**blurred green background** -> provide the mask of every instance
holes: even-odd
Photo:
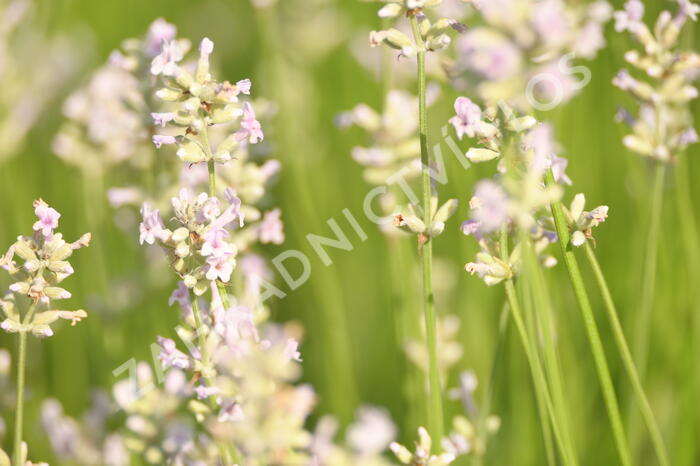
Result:
[[[303,379],[314,385],[320,397],[317,415],[335,411],[347,423],[358,401],[387,407],[401,428],[403,440],[412,440],[416,427],[400,381],[408,369],[403,353],[397,350],[395,304],[415,296],[412,281],[392,285],[389,254],[384,236],[362,213],[362,201],[370,188],[362,179],[362,170],[349,156],[352,146],[367,142],[361,130],[340,131],[332,121],[337,114],[363,101],[379,109],[382,86],[353,58],[348,43],[379,27],[375,5],[349,0],[326,1],[283,0],[273,18],[260,17],[245,0],[191,2],[180,0],[120,1],[48,0],[37,2],[38,16],[50,31],[81,33],[86,61],[74,88],[126,38],[140,36],[157,16],[177,24],[179,35],[197,41],[206,35],[216,43],[215,57],[225,78],[233,81],[250,76],[254,95],[276,100],[281,110],[266,135],[284,169],[273,194],[282,209],[287,237],[285,246],[268,248],[271,256],[289,247],[305,251],[312,261],[311,279],[284,299],[271,302],[274,320],[298,320],[305,326]],[[72,292],[71,307],[86,307],[90,319],[70,330],[63,328],[46,341],[30,340],[28,374],[30,390],[25,434],[35,457],[51,461],[50,447],[38,423],[38,404],[49,395],[60,400],[69,414],[79,416],[89,405],[92,387],[109,388],[115,381],[111,371],[130,358],[151,360],[150,345],[157,335],[171,335],[179,313],[166,305],[176,277],[164,276],[158,289],[141,289],[136,285],[149,264],[136,236],[127,236],[115,226],[109,207],[77,170],[66,166],[51,152],[51,141],[62,120],[60,99],[45,111],[20,153],[0,164],[0,247],[8,247],[17,235],[29,232],[33,221],[32,200],[41,197],[62,213],[61,229],[69,239],[93,229],[93,245],[75,256],[75,275],[65,283]],[[625,129],[612,121],[617,107],[628,102],[610,83],[631,43],[607,25],[608,45],[589,66],[593,81],[570,103],[538,116],[553,122],[575,185],[565,193],[567,202],[577,192],[585,192],[590,205],[609,204],[611,217],[597,230],[597,250],[628,334],[632,333],[641,280],[642,254],[648,214],[649,166],[621,146]],[[690,312],[696,283],[688,283],[687,257],[677,232],[672,172],[667,185],[649,368],[645,385],[676,465],[700,465],[700,409],[697,404],[700,369],[694,355],[699,319]],[[481,383],[478,397],[489,379],[503,300],[502,287],[489,288],[462,269],[476,251],[476,243],[458,232],[476,179],[492,175],[492,166],[474,166],[466,172],[448,156],[449,185],[440,189],[442,198],[456,197],[462,205],[434,246],[439,261],[437,309],[460,317],[459,338],[465,353],[445,386],[454,388],[459,370],[474,369]],[[557,304],[560,351],[581,465],[615,464],[616,458],[602,398],[580,318],[562,265],[546,272]],[[492,412],[501,417],[502,427],[489,446],[486,464],[539,465],[545,461],[529,371],[517,335],[510,328],[496,370]],[[308,233],[331,235],[325,220],[335,217],[354,243],[353,251],[331,251],[332,265],[326,268],[304,240]],[[627,407],[631,392],[613,344],[591,276],[587,279],[622,407]],[[336,44],[323,54],[304,56],[309,45],[295,39],[301,30],[313,28],[310,16],[321,5],[334,25],[312,39]],[[335,378],[332,347],[339,337],[338,319],[347,322],[347,339],[355,382]],[[451,114],[456,93],[444,84],[442,98],[429,110],[433,141]],[[359,242],[341,215],[347,207],[370,237]],[[689,151],[684,169],[693,181],[700,172],[697,145]],[[15,338],[2,333],[0,347],[14,349]],[[655,464],[649,445],[639,464]],[[457,401],[445,405],[451,414],[462,411]],[[12,424],[12,411],[2,412],[9,429]],[[649,10],[662,7],[666,2],[646,2]],[[123,306],[104,306],[105,301],[122,300]],[[697,37],[687,36],[686,43],[698,46]],[[693,185],[693,199],[700,202],[700,191]],[[43,60],[41,56],[26,56],[27,61]]]

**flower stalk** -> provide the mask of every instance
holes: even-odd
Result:
[[[439,439],[443,437],[443,418],[442,395],[438,364],[437,333],[432,280],[432,242],[429,238],[422,246],[422,266],[424,313],[428,351],[429,401],[429,423],[431,437]],[[415,14],[409,13],[411,26],[417,47],[417,69],[419,113],[419,131],[422,171],[422,197],[423,219],[425,225],[430,225],[432,221],[431,190],[431,179],[430,175],[431,159],[427,143],[427,134],[428,128],[426,104],[426,84],[425,57],[426,49]]]
[[[561,202],[557,201],[550,203],[559,243],[573,289],[581,312],[589,342],[592,351],[608,414],[618,455],[623,466],[631,466],[630,452],[625,433],[614,388],[600,336],[576,257],[571,247],[569,231]],[[551,169],[545,173],[545,182],[548,187],[556,184],[554,176]]]
[[[605,305],[605,309],[613,332],[614,339],[635,394],[643,417],[649,431],[656,454],[661,465],[666,466],[670,465],[667,451],[653,411],[647,398],[625,337],[611,293],[592,246],[586,241],[585,248],[586,256],[593,271]]]
[[[14,464],[22,464],[22,444],[23,426],[24,404],[24,394],[26,367],[27,335],[26,331],[20,331],[18,337],[18,354],[16,396],[15,424],[14,441]]]

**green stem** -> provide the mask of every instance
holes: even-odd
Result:
[[[554,414],[554,409],[551,397],[548,390],[545,376],[541,364],[537,355],[532,352],[532,344],[527,334],[522,314],[513,282],[509,279],[505,283],[506,294],[511,310],[512,315],[524,349],[534,380],[535,388],[540,391],[544,400],[551,423],[552,428],[557,445],[561,452],[563,461],[565,465],[573,465],[575,461],[566,447],[557,421]]]
[[[641,295],[640,311],[638,313],[635,344],[635,351],[637,366],[643,380],[646,371],[652,312],[654,306],[658,247],[658,241],[663,200],[663,184],[666,168],[664,163],[658,162],[654,172],[650,210],[649,234],[647,238]]]
[[[422,247],[422,264],[424,313],[429,361],[428,369],[430,397],[429,422],[431,436],[438,442],[443,438],[444,421],[443,416],[442,397],[439,373],[438,360],[436,319],[432,281],[432,240],[429,237]],[[432,220],[431,201],[431,179],[430,175],[431,159],[428,149],[427,140],[428,125],[427,120],[426,97],[425,47],[415,15],[412,15],[410,19],[414,36],[418,50],[417,55],[417,66],[419,113],[419,133],[422,169],[422,190],[423,218],[425,225],[430,225]]]
[[[26,371],[27,333],[25,330],[20,330],[18,337],[18,351],[16,401],[14,443],[14,461],[16,465],[21,465],[22,453],[23,418],[24,416],[24,398]],[[32,303],[29,307],[23,321],[23,326],[26,327],[31,321],[34,315],[36,308],[36,303]]]
[[[581,312],[590,346],[592,351],[608,414],[610,421],[614,440],[622,466],[631,466],[630,453],[626,438],[613,383],[610,374],[602,343],[575,254],[571,248],[569,232],[561,202],[557,201],[551,204],[551,208],[563,257],[579,308]],[[548,170],[545,175],[545,181],[548,187],[556,184],[552,171]]]
[[[23,426],[24,404],[25,377],[26,365],[26,360],[27,334],[25,330],[20,330],[18,337],[18,352],[16,402],[15,421],[14,444],[14,465],[22,465],[22,444]]]
[[[542,335],[543,356],[546,373],[550,382],[554,407],[561,426],[562,433],[573,460],[577,465],[576,453],[570,427],[570,423],[565,400],[565,392],[556,343],[552,305],[543,275],[530,239],[525,231],[521,229],[521,244],[523,248],[525,267],[524,277],[531,288],[535,306],[536,316],[535,326]]]
[[[614,302],[601,268],[592,247],[589,242],[585,243],[585,249],[587,258],[592,269],[601,292],[616,344],[636,396],[645,422],[649,430],[659,463],[663,466],[669,466],[670,464],[667,451],[657,422],[645,393],[620,323]]]
[[[516,287],[522,304],[525,330],[529,337],[530,351],[537,357],[539,362],[540,355],[537,343],[540,334],[535,327],[535,313],[533,303],[532,290],[527,276],[528,272],[525,272],[516,283]],[[539,385],[535,384],[535,392],[538,412],[540,419],[543,436],[544,447],[548,466],[556,466],[556,455],[551,424],[544,396]]]

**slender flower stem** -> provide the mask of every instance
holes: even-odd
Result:
[[[429,423],[431,436],[439,442],[443,437],[443,431],[444,425],[441,388],[438,363],[437,338],[437,329],[432,281],[432,241],[429,237],[422,247],[422,257],[423,293],[425,309],[425,322],[429,361],[428,369],[430,393]],[[425,225],[430,225],[432,220],[431,197],[431,179],[430,175],[431,159],[428,149],[427,140],[428,125],[427,121],[426,98],[425,45],[415,15],[411,15],[410,21],[418,50],[417,57],[418,94],[419,106],[419,135],[421,152],[422,174],[423,217]]]
[[[571,283],[580,309],[593,355],[607,410],[610,421],[614,440],[622,466],[631,466],[630,452],[621,418],[618,404],[602,343],[575,254],[571,248],[569,232],[561,202],[557,201],[551,204],[551,208],[557,232],[558,238]],[[548,187],[556,184],[552,171],[548,170],[545,175],[545,181]]]
[[[203,322],[197,296],[195,294],[192,298],[192,305],[193,315],[195,323],[195,329],[198,339],[199,348],[201,353],[202,363],[205,366],[207,366],[209,362],[209,356],[206,343],[206,336],[204,330]]]
[[[641,378],[643,379],[646,371],[652,312],[654,305],[659,235],[661,215],[663,200],[663,185],[665,173],[665,163],[658,162],[654,172],[650,210],[649,234],[647,238],[641,295],[640,311],[638,313],[635,344],[635,355]]]
[[[645,393],[620,323],[614,302],[601,268],[592,247],[589,242],[585,243],[585,249],[587,258],[592,269],[601,292],[616,344],[634,391],[643,417],[651,436],[653,445],[660,464],[664,466],[670,465],[667,451],[657,422]]]
[[[539,362],[540,355],[537,344],[539,332],[535,325],[535,312],[533,304],[532,290],[528,281],[525,273],[516,281],[516,288],[521,304],[525,330],[528,335],[531,353],[537,357]],[[556,459],[555,442],[553,438],[553,431],[545,398],[540,384],[534,384],[534,391],[536,398],[537,409],[540,420],[543,437],[543,441],[547,465],[554,466],[557,464]]]
[[[572,466],[577,463],[573,454],[563,436],[556,413],[540,358],[535,350],[534,340],[528,335],[527,330],[512,278],[505,281],[506,294],[513,318],[523,346],[533,379],[536,396],[544,402],[545,413],[540,416],[544,436],[546,442],[550,423],[558,449],[559,448],[564,465]],[[509,257],[508,238],[506,227],[502,227],[499,244],[502,261],[507,262]],[[548,460],[550,464],[555,464],[551,458],[548,452]]]
[[[215,164],[209,140],[207,127],[206,126],[201,130],[201,135],[205,152],[209,160],[207,163],[209,187],[209,196],[214,197],[217,195],[216,186],[216,179]],[[217,280],[216,285],[224,308],[228,309],[230,305],[227,291],[224,284]]]
[[[18,353],[17,376],[16,402],[15,419],[14,446],[14,465],[21,465],[21,458],[23,427],[24,401],[25,374],[26,368],[26,358],[27,332],[23,330],[18,333]]]
[[[510,279],[505,282],[506,293],[516,327],[521,339],[530,368],[533,376],[536,389],[542,393],[549,416],[557,445],[561,453],[564,465],[572,466],[575,462],[573,457],[567,448],[564,441],[557,421],[554,414],[554,408],[540,361],[536,354],[532,353],[532,344],[527,334],[521,310],[518,302],[517,295],[513,282]]]
[[[534,249],[527,232],[521,229],[521,243],[524,253],[525,272],[523,277],[531,288],[537,322],[535,324],[537,333],[531,335],[542,334],[542,339],[544,366],[552,391],[553,405],[561,425],[562,434],[573,459],[577,465],[575,445],[571,433],[569,417],[567,412],[565,392],[558,354],[556,347],[556,341],[552,305],[540,265],[537,260]]]

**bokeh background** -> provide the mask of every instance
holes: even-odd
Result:
[[[67,93],[83,82],[125,38],[141,36],[153,20],[161,16],[177,25],[180,37],[210,37],[216,45],[215,59],[223,77],[232,81],[248,77],[254,81],[253,94],[274,100],[280,109],[266,135],[284,169],[272,193],[283,211],[287,243],[265,251],[271,256],[288,248],[300,249],[311,258],[311,280],[292,292],[278,278],[277,283],[289,296],[272,302],[273,319],[303,323],[304,380],[313,384],[320,396],[316,414],[334,413],[347,423],[360,402],[387,407],[406,441],[412,440],[417,422],[426,423],[419,407],[410,406],[401,381],[411,369],[397,343],[397,303],[415,300],[415,280],[393,281],[386,238],[362,213],[362,202],[370,187],[363,181],[361,168],[349,157],[352,146],[367,142],[361,130],[340,130],[333,122],[337,114],[362,102],[379,108],[382,89],[375,76],[359,63],[352,48],[364,42],[369,31],[380,27],[375,5],[351,0],[284,0],[270,17],[258,13],[244,0],[183,1],[179,0],[121,1],[49,0],[36,2],[36,22],[49,34],[75,36],[73,77],[57,89],[58,96],[43,111],[22,147],[0,160],[0,244],[3,249],[33,225],[32,201],[40,196],[61,212],[62,232],[71,238],[91,229],[94,244],[74,257],[75,275],[66,283],[73,292],[72,307],[85,307],[91,315],[83,324],[41,342],[30,338],[28,374],[29,392],[26,432],[34,456],[53,463],[49,445],[37,419],[41,400],[50,396],[60,400],[69,414],[78,417],[88,408],[93,388],[109,389],[116,379],[111,372],[130,358],[151,360],[150,345],[157,335],[172,335],[179,313],[166,305],[175,276],[148,277],[149,260],[137,237],[117,228],[100,184],[111,185],[115,180],[91,181],[53,155],[50,144],[63,119],[60,106]],[[590,205],[609,204],[611,217],[596,232],[598,254],[629,335],[633,329],[637,311],[648,209],[649,166],[621,146],[625,129],[612,121],[618,106],[628,102],[610,83],[631,43],[607,25],[607,46],[589,66],[592,82],[571,102],[538,116],[553,123],[574,183],[565,198],[584,191]],[[476,179],[491,175],[493,167],[474,166],[465,172],[453,158],[447,156],[449,179],[440,196],[458,198],[460,207],[435,245],[439,265],[436,283],[438,313],[456,315],[461,323],[455,340],[463,346],[463,354],[445,386],[454,388],[459,371],[473,368],[482,383],[476,393],[480,399],[494,367],[492,412],[502,419],[502,428],[489,445],[486,464],[543,465],[543,449],[530,375],[517,334],[508,327],[495,365],[499,318],[504,299],[501,287],[488,287],[462,270],[477,250],[475,242],[458,232]],[[672,169],[666,191],[649,366],[645,384],[675,465],[700,465],[700,409],[697,402],[700,374],[697,355],[700,316],[691,313],[697,283],[689,283],[685,253],[677,230]],[[557,306],[560,352],[581,464],[616,464],[611,434],[585,333],[562,265],[546,272]],[[307,233],[330,235],[327,219],[336,218],[355,244],[352,251],[332,250],[333,265],[325,267],[305,241]],[[591,276],[587,277],[621,404],[627,408],[631,393],[609,332]],[[441,97],[430,110],[431,138],[436,140],[458,94],[443,83]],[[352,365],[352,380],[337,378],[334,352],[339,338],[348,340],[344,355]],[[341,215],[347,207],[370,236],[365,242],[357,240]],[[694,147],[679,167],[694,179],[700,174],[698,147]],[[48,59],[40,53],[25,56],[28,73]],[[15,338],[1,333],[0,347],[14,350]],[[639,464],[655,464],[650,447],[645,446]],[[668,2],[646,2],[651,16]],[[459,413],[462,405],[455,401],[446,403],[447,412]],[[691,30],[683,40],[697,47],[699,37]],[[9,428],[12,424],[12,410],[1,412]],[[405,266],[418,273],[418,259]],[[692,185],[694,201],[700,201],[699,189]]]

